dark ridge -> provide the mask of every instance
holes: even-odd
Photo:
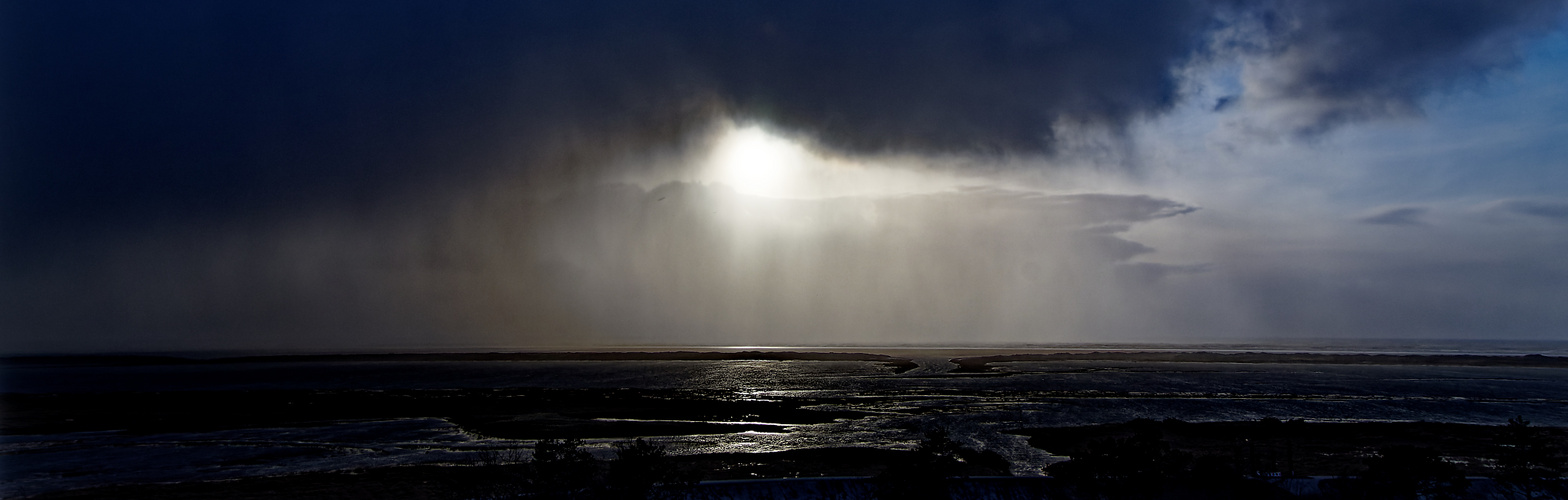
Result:
[[[664,352],[530,352],[323,354],[239,356],[201,359],[172,356],[134,355],[17,356],[0,358],[0,365],[66,365],[121,366],[200,364],[337,362],[407,362],[430,361],[660,361],[754,360],[767,361],[856,361],[881,363],[894,369],[895,373],[902,373],[919,366],[911,359],[879,354],[856,353],[780,351],[776,352],[752,351],[730,352],[668,351]]]
[[[1218,363],[1270,363],[1385,365],[1527,367],[1568,368],[1568,358],[1535,354],[1518,356],[1476,355],[1423,355],[1355,354],[1269,353],[1220,353],[1198,352],[1175,353],[1165,352],[1093,352],[1088,353],[1014,354],[953,358],[948,361],[958,365],[953,373],[981,373],[991,371],[994,363],[1019,362],[1105,361]]]
[[[202,360],[173,356],[151,355],[34,355],[30,356],[8,356],[0,357],[0,366],[58,365],[77,366],[139,366],[164,365],[201,364]]]

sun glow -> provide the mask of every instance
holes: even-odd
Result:
[[[778,135],[764,127],[750,124],[735,124],[725,128],[715,142],[701,175],[703,182],[722,185],[748,196],[793,199],[817,199],[843,197],[883,197],[946,191],[961,187],[988,184],[984,180],[960,177],[931,167],[928,159],[893,156],[853,157],[823,154],[807,145],[789,137]]]
[[[714,152],[714,162],[720,182],[740,192],[757,196],[780,197],[791,195],[798,187],[800,171],[810,155],[804,148],[783,138],[771,134],[757,126],[749,126],[733,130],[721,140]]]

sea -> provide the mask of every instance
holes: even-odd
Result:
[[[1065,459],[1031,447],[1013,429],[1117,423],[1140,418],[1196,422],[1255,420],[1268,417],[1323,422],[1442,422],[1496,425],[1520,415],[1540,426],[1568,426],[1568,369],[1513,367],[1076,361],[999,363],[990,374],[955,373],[949,360],[967,352],[956,348],[846,346],[821,350],[844,352],[886,352],[913,359],[919,367],[904,371],[876,362],[735,360],[675,361],[336,361],[91,366],[41,363],[3,364],[1,391],[11,394],[85,394],[253,391],[262,390],[358,391],[507,389],[511,388],[697,390],[749,401],[832,400],[818,409],[857,412],[861,417],[806,424],[751,419],[749,430],[728,433],[645,436],[677,454],[758,453],[809,448],[862,447],[910,450],[926,429],[943,428],[965,445],[998,452],[1011,461],[1015,476],[1041,475],[1043,466]],[[65,433],[0,435],[0,497],[11,498],[94,486],[227,479],[415,464],[468,465],[499,454],[525,459],[534,442],[481,435],[440,417],[335,420],[302,425],[136,432],[112,429]],[[1141,350],[1524,355],[1568,356],[1568,343],[1392,343],[1381,344],[1169,345],[1067,345],[1027,347],[1065,351]],[[585,447],[602,458],[612,456],[614,439],[588,439]]]

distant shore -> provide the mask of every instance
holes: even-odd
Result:
[[[413,353],[295,354],[231,356],[210,358],[147,354],[52,355],[0,356],[0,366],[59,365],[132,366],[177,365],[216,365],[256,363],[408,362],[585,361],[823,361],[880,363],[900,373],[919,367],[914,358],[939,356],[958,366],[952,373],[989,373],[999,363],[1101,361],[1198,363],[1242,363],[1463,366],[1567,368],[1568,357],[1536,354],[1431,354],[1228,352],[1169,350],[1110,349],[1088,352],[1031,348],[1023,349],[979,349],[990,354],[961,356],[965,352],[948,348],[895,348],[891,349],[870,349],[866,352],[826,350],[670,350]]]
[[[952,372],[963,373],[981,373],[993,371],[994,364],[1016,362],[1050,362],[1105,361],[1195,363],[1243,363],[1379,365],[1466,366],[1568,368],[1568,357],[1548,356],[1536,354],[1517,355],[1380,354],[1259,353],[1255,352],[1229,353],[1194,352],[1105,351],[1084,353],[1072,352],[1005,354],[953,358],[949,361],[959,366]]]
[[[431,353],[303,354],[240,356],[205,358],[159,355],[77,355],[0,357],[0,365],[94,365],[105,366],[176,365],[209,365],[251,363],[368,362],[431,362],[528,361],[761,361],[855,361],[881,363],[901,372],[918,366],[912,359],[882,354],[847,352],[763,351],[757,350],[729,351],[704,351],[678,350],[674,351],[557,351],[535,352]]]

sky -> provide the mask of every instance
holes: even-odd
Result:
[[[1299,339],[1568,340],[1568,54],[1568,2],[1547,0],[801,1],[204,1],[0,0],[0,351],[15,353],[240,350],[344,350],[672,345],[967,345]]]

